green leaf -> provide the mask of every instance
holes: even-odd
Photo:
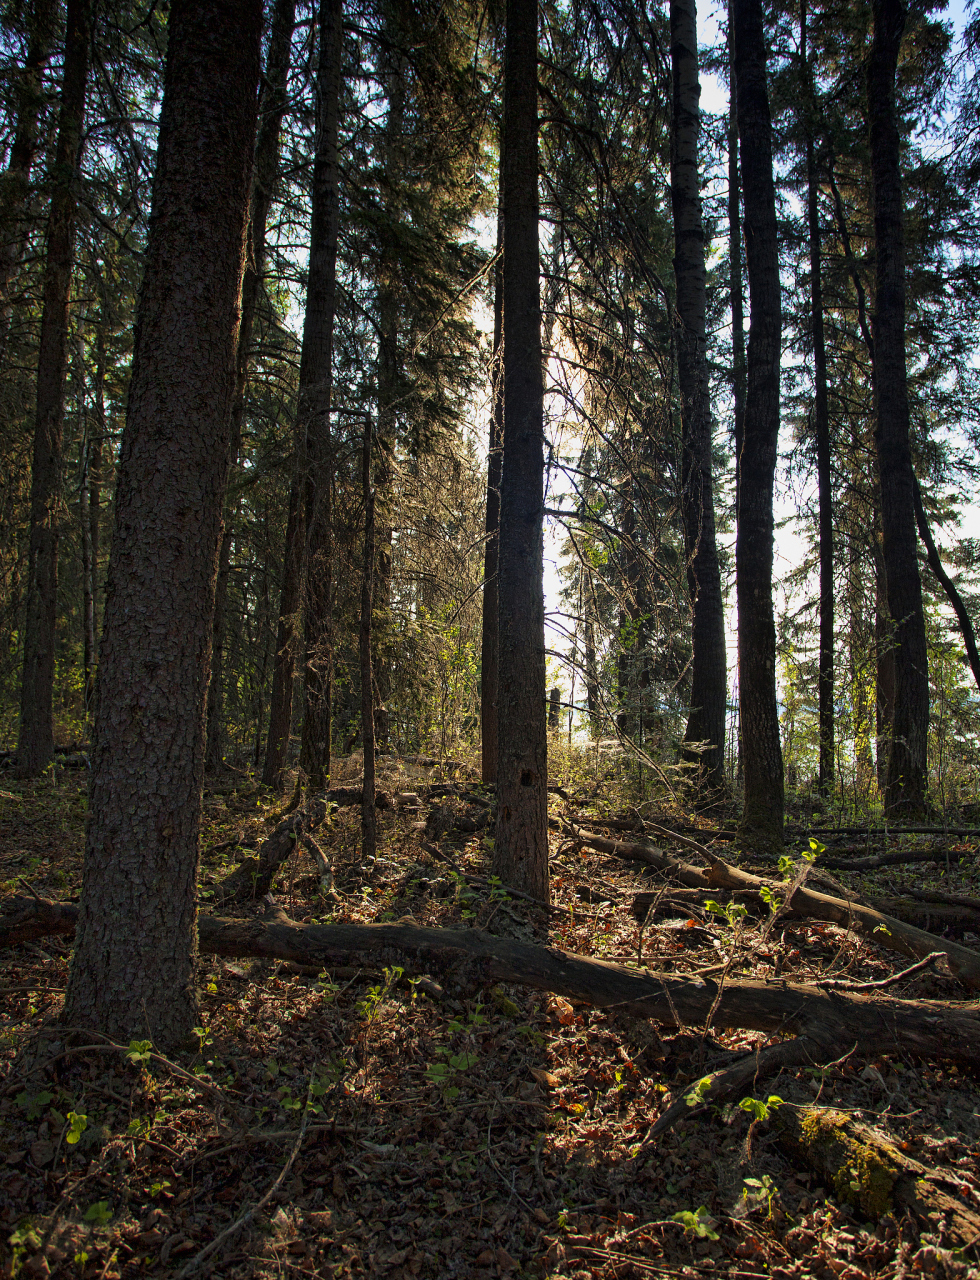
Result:
[[[84,1221],[92,1223],[98,1226],[103,1225],[111,1219],[112,1215],[112,1209],[107,1201],[98,1201],[89,1207],[83,1216]]]

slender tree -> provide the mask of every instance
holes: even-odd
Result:
[[[223,487],[226,479],[247,210],[253,157],[262,13],[261,0],[173,0],[169,17],[169,38],[149,241],[136,327],[134,364],[120,462],[104,634],[99,672],[90,805],[80,916],[64,1014],[67,1025],[90,1027],[122,1041],[147,1035],[165,1049],[185,1043],[198,1021],[196,903],[205,711]]]
[[[16,122],[6,170],[0,178],[0,352],[2,352],[9,324],[11,283],[22,254],[28,224],[24,216],[29,193],[31,171],[38,148],[38,122],[44,102],[43,75],[49,58],[56,13],[55,0],[35,0],[27,8],[28,42],[25,60],[14,81],[14,99],[16,106]]]
[[[766,39],[761,0],[732,0],[736,99],[745,217],[745,236],[750,298],[750,312],[744,428],[739,461],[736,555],[738,616],[740,711],[744,784],[742,836],[758,845],[781,846],[783,838],[783,774],[775,680],[775,633],[772,593],[774,539],[773,494],[780,416],[781,304],[772,151],[772,131],[766,75]]]
[[[926,762],[929,709],[928,663],[921,585],[917,555],[913,465],[911,455],[906,361],[904,220],[899,127],[895,99],[896,68],[907,14],[900,0],[872,0],[873,34],[867,66],[867,85],[875,248],[875,295],[873,321],[875,360],[874,401],[876,446],[881,500],[882,547],[889,630],[888,643],[894,654],[895,689],[885,792],[885,811],[891,815],[919,816],[926,809]]]
[[[257,132],[245,270],[242,285],[241,321],[238,341],[236,387],[231,410],[230,461],[234,470],[241,448],[247,386],[253,351],[253,330],[266,267],[268,222],[280,175],[280,138],[288,101],[287,88],[297,0],[278,0],[274,3],[268,50],[259,101],[259,124]],[[227,497],[217,579],[211,675],[208,693],[206,767],[212,771],[221,769],[223,757],[224,656],[228,587],[234,531],[232,501]]]
[[[92,0],[68,0],[66,11],[65,52],[57,144],[52,172],[52,194],[46,234],[42,316],[37,372],[37,391],[30,506],[30,539],[17,769],[26,778],[40,775],[54,755],[53,700],[57,606],[59,529],[69,314],[75,235],[75,188],[82,137],[91,37]]]
[[[834,701],[834,566],[830,423],[821,264],[821,235],[818,199],[819,188],[815,138],[817,115],[816,91],[807,51],[807,9],[805,0],[800,1],[800,58],[807,183],[807,221],[810,271],[810,321],[813,352],[813,378],[814,388],[813,421],[817,455],[819,586],[818,728],[819,744],[818,785],[821,795],[828,795],[833,788],[835,752]]]
[[[491,372],[491,414],[488,456],[485,526],[483,606],[482,615],[481,686],[482,781],[491,785],[497,781],[498,731],[497,706],[499,682],[498,628],[498,541],[500,517],[500,483],[502,459],[503,419],[503,259],[498,256],[494,274],[494,321]],[[501,247],[501,235],[498,227],[498,254]]]
[[[543,407],[539,243],[537,58],[538,38],[538,0],[507,0],[504,87],[502,210],[503,221],[504,423],[498,565],[498,622],[499,652],[497,810],[493,868],[502,880],[545,901],[549,900],[543,579]]]
[[[374,687],[372,644],[376,538],[375,523],[375,495],[372,475],[373,423],[370,413],[365,414],[362,448],[362,492],[364,511],[364,533],[359,644],[363,762],[362,819],[362,858],[367,859],[376,856],[377,836],[376,821]]]
[[[686,732],[686,741],[710,744],[700,757],[704,778],[716,789],[724,782],[724,746],[727,694],[726,652],[720,570],[715,535],[712,469],[712,424],[706,348],[706,292],[705,243],[698,160],[700,84],[697,49],[697,13],[695,0],[670,0],[672,84],[671,192],[674,232],[676,299],[675,335],[682,424],[681,499],[692,613],[691,707]]]
[[[340,217],[340,167],[338,145],[342,76],[343,0],[321,0],[319,15],[320,52],[317,76],[317,131],[314,159],[307,297],[300,368],[298,413],[306,434],[309,471],[306,570],[304,709],[301,762],[313,789],[323,789],[331,768],[333,638],[332,599],[332,526],[333,444],[330,425],[337,256]]]

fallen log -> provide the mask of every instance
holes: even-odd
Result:
[[[832,922],[866,937],[885,949],[920,959],[935,951],[942,951],[954,976],[970,989],[980,988],[980,954],[856,901],[837,898],[812,890],[801,884],[782,908],[800,916]],[[579,843],[628,860],[644,862],[663,871],[691,887],[718,888],[760,891],[764,888],[785,894],[789,886],[748,873],[717,860],[703,870],[669,857],[656,847],[606,839],[572,826],[571,831]]]
[[[956,1184],[951,1176],[923,1165],[871,1128],[839,1110],[784,1105],[775,1110],[774,1124],[780,1143],[792,1158],[809,1166],[833,1190],[833,1194],[875,1221],[887,1214],[911,1213],[921,1228],[934,1232],[942,1228],[960,1244],[973,1243],[980,1235],[980,1215],[955,1193]]]
[[[833,870],[868,871],[887,866],[937,862],[958,862],[963,853],[956,853],[944,847],[934,847],[926,850],[911,850],[897,851],[860,858],[845,858],[833,856],[820,855],[815,864],[819,867]]]
[[[840,835],[865,835],[874,837],[913,834],[927,834],[939,836],[980,837],[980,827],[947,827],[932,825],[913,825],[911,826],[879,827],[857,826],[844,826],[829,828],[814,827],[799,829],[797,833],[805,837],[811,835],[821,837]]]
[[[724,983],[657,974],[486,933],[480,929],[448,930],[405,924],[299,925],[274,907],[263,918],[238,919],[198,916],[199,946],[202,954],[277,959],[329,969],[338,965],[401,965],[407,973],[435,975],[444,986],[464,992],[503,982],[665,1024],[740,1029],[803,1036],[826,1056],[849,1050],[876,1055],[892,1053],[973,1064],[980,1058],[980,1004],[896,999],[878,994],[848,993],[777,981],[730,979]],[[73,935],[79,909],[73,904],[19,897],[8,900],[0,920],[0,948],[52,934]]]

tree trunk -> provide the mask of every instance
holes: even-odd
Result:
[[[78,495],[78,508],[81,560],[83,659],[83,684],[86,715],[91,711],[91,691],[94,685],[95,653],[94,568],[93,562],[90,467],[92,445],[85,408],[84,369],[84,342],[80,333],[77,351],[78,373],[77,404],[80,427],[80,471]]]
[[[692,610],[692,649],[690,712],[685,735],[687,742],[708,742],[710,747],[696,756],[706,783],[717,789],[724,783],[724,744],[727,695],[726,651],[720,570],[715,537],[712,468],[712,423],[706,347],[706,295],[705,244],[698,160],[700,86],[697,47],[697,13],[695,0],[670,0],[672,91],[671,203],[673,211],[677,318],[674,325],[682,422],[682,508],[688,581]]]
[[[728,171],[729,185],[727,205],[729,241],[729,274],[732,333],[732,376],[736,473],[736,485],[744,429],[746,367],[744,321],[743,260],[741,224],[741,192],[734,55],[731,15],[728,28],[730,100],[728,130]]]
[[[317,79],[318,116],[313,178],[307,299],[300,370],[298,411],[306,434],[310,475],[309,479],[305,629],[304,714],[302,736],[301,762],[314,791],[325,788],[331,768],[333,643],[332,596],[333,520],[332,516],[333,448],[330,422],[340,188],[338,142],[342,78],[343,0],[321,0],[319,13],[320,51]]]
[[[875,356],[875,431],[880,487],[885,580],[895,669],[895,699],[885,793],[885,809],[890,816],[911,817],[926,812],[927,765],[926,760],[929,711],[928,663],[920,577],[917,558],[913,468],[910,447],[905,341],[905,267],[903,197],[900,161],[900,137],[895,101],[895,75],[906,15],[901,0],[872,0],[874,30],[867,66],[868,109],[875,240],[875,307],[873,325]]]
[[[247,209],[254,147],[262,13],[261,0],[174,0],[171,9],[150,232],[135,331],[133,370],[121,456],[98,691],[89,819],[78,932],[64,1010],[67,1025],[90,1027],[123,1040],[146,1035],[164,1049],[185,1044],[198,1020],[196,915],[198,852],[206,701],[222,498],[226,478]]]
[[[305,506],[303,477],[306,473],[305,444],[299,437],[299,420],[295,433],[296,469],[289,493],[282,582],[281,586],[275,651],[273,659],[273,678],[270,698],[268,735],[262,777],[263,784],[277,791],[282,790],[290,736],[299,610],[302,592],[305,548]]]
[[[750,295],[750,315],[744,431],[739,466],[736,555],[738,613],[740,712],[744,779],[743,836],[759,846],[780,847],[783,841],[783,772],[775,682],[775,632],[772,595],[774,530],[773,491],[780,420],[780,385],[781,303],[772,155],[772,130],[766,79],[766,41],[761,0],[732,0],[738,126],[743,176],[746,248]]]
[[[242,314],[238,340],[236,384],[231,411],[230,466],[234,470],[240,453],[253,330],[267,254],[266,236],[269,214],[279,178],[281,125],[287,106],[287,85],[296,0],[277,0],[273,12],[268,53],[259,102],[259,126],[257,132],[246,259],[242,283]],[[223,762],[223,667],[227,603],[233,533],[232,528],[233,508],[226,498],[216,591],[211,673],[208,693],[206,767],[210,771],[220,770]]]
[[[17,771],[24,777],[39,777],[54,755],[53,690],[56,636],[58,552],[69,311],[75,232],[75,184],[82,138],[91,33],[91,0],[68,0],[66,11],[65,55],[57,143],[52,175],[52,195],[46,235],[42,317],[38,357],[36,411],[31,480],[29,555]]]
[[[805,99],[803,106],[806,142],[807,190],[807,213],[810,267],[810,302],[814,371],[814,427],[817,455],[819,573],[818,737],[819,745],[818,786],[821,795],[828,796],[833,790],[835,766],[834,683],[834,597],[833,522],[830,431],[821,270],[821,238],[818,204],[818,183],[814,136],[817,112],[816,92],[807,56],[807,12],[804,0],[800,9],[800,56]]]
[[[482,781],[488,784],[496,783],[498,758],[498,714],[499,663],[498,618],[498,562],[503,425],[503,260],[498,256],[494,277],[494,326],[491,370],[492,396],[486,499],[481,665],[481,689]],[[502,244],[502,229],[498,220],[498,254]]]
[[[98,657],[101,612],[100,603],[101,504],[103,481],[103,462],[107,430],[104,392],[106,365],[105,332],[106,315],[104,307],[96,332],[96,364],[93,391],[93,405],[95,420],[95,430],[89,441],[88,466],[88,508],[87,515],[91,561],[91,589],[93,622],[92,641],[92,656],[93,668],[90,681],[86,684],[86,716],[94,728],[96,672]]]
[[[362,458],[362,486],[365,522],[359,641],[363,761],[362,844],[362,858],[366,860],[376,856],[376,841],[374,686],[372,652],[372,623],[375,564],[375,525],[374,492],[372,484],[372,461],[373,443],[372,420],[369,414],[365,416]]]
[[[539,260],[537,53],[538,43],[538,0],[507,0],[505,45],[502,197],[504,252],[504,436],[501,483],[498,577],[499,591],[498,618],[499,651],[497,813],[493,870],[502,880],[545,901],[549,899],[543,576],[543,389]]]
[[[0,358],[3,353],[10,321],[11,305],[10,298],[14,275],[21,259],[28,230],[24,215],[29,193],[30,176],[38,146],[38,120],[44,101],[43,76],[49,57],[57,9],[54,0],[34,0],[29,16],[28,48],[24,64],[16,76],[12,87],[16,114],[16,124],[7,167],[0,182]]]

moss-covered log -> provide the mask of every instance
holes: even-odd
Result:
[[[961,1245],[974,1242],[980,1235],[980,1214],[956,1194],[957,1188],[951,1179],[904,1154],[894,1143],[842,1111],[819,1108],[798,1108],[785,1104],[775,1112],[774,1125],[781,1144],[791,1157],[809,1166],[825,1183],[832,1194],[875,1221],[887,1213],[911,1213],[921,1228],[937,1232],[941,1227]]]

